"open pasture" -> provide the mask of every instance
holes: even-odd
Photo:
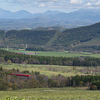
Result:
[[[80,75],[93,74],[98,74],[99,76],[100,72],[100,67],[99,66],[95,68],[96,67],[84,67],[80,66],[82,67],[76,66],[67,66],[53,65],[43,65],[29,64],[18,64],[12,63],[11,65],[7,65],[1,64],[0,65],[1,66],[6,69],[14,69],[12,68],[17,69],[19,69],[21,71],[26,71],[33,72],[31,71],[36,72],[34,71],[40,72],[40,74],[46,75],[50,77],[51,76],[61,74],[61,75],[69,77],[70,76]]]
[[[32,72],[33,70],[33,72],[37,71],[41,73],[39,74],[43,74],[49,76],[56,75],[60,74],[64,76],[75,76],[77,74],[81,75],[82,73],[78,70],[80,70],[80,67],[77,67],[77,70],[73,70],[73,67],[71,66],[65,66],[51,65],[43,65],[29,64],[25,65],[21,64],[16,64],[12,63],[14,64],[8,65],[0,64],[0,66],[1,66],[6,69],[13,69],[13,68],[15,69],[19,69],[21,71],[29,70],[27,71]]]
[[[0,100],[100,100],[100,91],[97,91],[85,90],[89,88],[87,87],[79,87],[75,88],[71,87],[67,87],[65,88],[38,88],[26,89],[11,91],[0,91]]]
[[[73,52],[66,51],[68,52],[64,51],[66,52],[58,51],[60,52],[50,51],[52,52],[48,51],[26,51],[23,49],[16,50],[10,49],[7,51],[14,52],[22,52],[33,53],[37,52],[38,54],[36,55],[41,56],[49,56],[62,57],[74,57],[87,56],[98,58],[100,58],[100,54],[95,54],[87,52],[77,52],[71,51]],[[7,50],[6,48],[5,50]]]

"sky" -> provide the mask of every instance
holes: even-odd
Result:
[[[66,12],[66,13],[78,10],[79,9],[100,9],[100,0],[0,0],[0,8],[4,9],[5,10],[9,10],[13,12],[15,12],[21,10],[26,10],[30,12],[31,13],[42,13],[48,10],[52,10],[53,11],[57,10],[62,12]]]

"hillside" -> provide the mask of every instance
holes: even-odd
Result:
[[[99,40],[100,38],[100,22],[98,23],[97,23],[93,25],[82,27],[70,29],[65,29],[67,30],[63,31],[63,33],[59,35],[59,37],[53,42],[53,46],[57,45],[60,46],[72,48],[79,47],[95,46],[99,46],[100,44]]]
[[[44,30],[40,31],[26,30],[19,30],[21,31],[15,30],[10,30],[6,32],[2,31],[0,31],[0,32],[1,37],[3,38],[0,39],[1,43],[1,46],[7,46],[7,45],[11,47],[20,47],[18,46],[23,47],[27,44],[29,45],[27,46],[43,46],[54,36],[57,31],[55,30]],[[1,34],[3,34],[5,35],[1,35]]]
[[[47,49],[51,49],[50,48],[54,50],[56,49],[57,50],[70,50],[68,49],[75,50],[81,50],[86,49],[84,50],[88,49],[87,50],[93,49],[96,50],[100,50],[100,41],[99,43],[100,35],[100,22],[89,26],[79,27],[80,28],[66,29],[66,30],[62,32],[52,29],[54,30],[46,30],[47,29],[49,28],[41,28],[45,30],[43,30],[10,30],[6,32],[2,30],[0,32],[0,44],[1,48],[2,46],[6,47],[7,45],[11,47],[25,47],[25,46],[27,43],[29,47],[33,47],[35,46],[42,47]]]

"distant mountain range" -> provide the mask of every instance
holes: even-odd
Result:
[[[3,19],[18,19],[25,18],[29,18],[32,14],[27,11],[23,10],[18,11],[16,12],[12,12],[8,10],[4,10],[0,8],[0,18]]]
[[[0,8],[0,29],[8,30],[13,29],[17,30],[16,29],[20,30],[21,29],[33,29],[40,26],[45,27],[57,26],[61,26],[67,28],[72,28],[84,26],[89,25],[96,23],[100,21],[100,11],[98,10],[87,10],[81,9],[77,11],[73,12],[67,13],[56,11],[51,11],[49,10],[44,13],[37,13],[33,14],[27,11],[23,10],[15,12],[12,12],[8,10],[4,10]]]

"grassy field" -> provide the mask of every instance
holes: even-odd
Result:
[[[38,88],[26,89],[11,91],[0,91],[0,100],[100,100],[100,91],[96,90],[97,91],[85,90],[89,88],[87,87],[79,87],[75,88],[71,87],[67,87],[65,88]]]
[[[76,67],[77,70],[73,70],[73,66],[65,66],[51,65],[41,65],[29,64],[25,65],[21,64],[14,64],[8,65],[0,64],[0,66],[1,66],[6,69],[14,69],[12,68],[16,69],[20,69],[18,70],[23,71],[27,70],[31,72],[34,71],[32,72],[39,71],[41,75],[42,74],[49,76],[56,75],[60,74],[64,76],[75,76],[77,74],[81,75],[83,73],[79,71],[82,67]]]
[[[64,51],[66,52],[55,52],[51,51],[53,52],[45,51],[26,51],[23,49],[15,50],[11,49],[7,51],[14,52],[22,52],[33,53],[37,52],[38,54],[36,55],[41,56],[49,56],[62,57],[74,57],[87,56],[98,58],[100,58],[100,54],[95,54],[87,52],[80,52],[82,53],[78,52],[73,52],[75,51],[70,52],[66,51],[68,52]],[[6,50],[8,49],[3,49]]]
[[[17,69],[19,69],[21,71],[27,71],[28,69],[29,72],[33,72],[31,71],[36,72],[34,71],[41,72],[39,73],[50,77],[51,76],[61,74],[61,75],[69,77],[69,76],[82,75],[86,75],[88,71],[88,74],[97,74],[99,75],[100,73],[99,68],[100,70],[99,66],[95,68],[93,67],[84,67],[80,66],[82,67],[76,66],[67,66],[53,65],[43,65],[29,64],[24,64],[26,65],[21,64],[17,64],[13,63],[14,64],[8,65],[0,64],[0,66],[1,66],[5,69],[14,69],[12,68]],[[92,73],[91,72],[92,69]]]

